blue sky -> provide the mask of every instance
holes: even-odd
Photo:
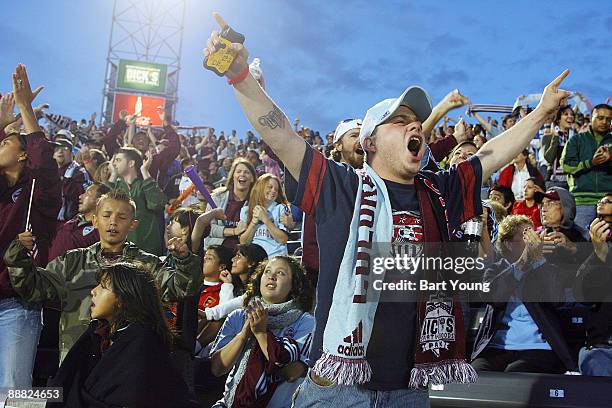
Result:
[[[251,55],[261,59],[268,92],[291,119],[298,117],[308,126],[324,133],[334,128],[338,120],[363,116],[368,107],[382,99],[399,95],[407,85],[418,84],[427,89],[435,103],[452,89],[458,88],[476,103],[512,104],[518,95],[540,92],[545,84],[565,68],[573,70],[564,85],[566,89],[581,91],[595,104],[612,95],[612,1],[589,0],[575,1],[402,1],[330,0],[294,1],[269,0],[251,1],[187,0],[177,118],[183,124],[212,126],[226,131],[236,128],[241,136],[250,128],[229,86],[213,73],[202,69],[202,46],[216,24],[210,13],[216,9],[238,31],[244,33]],[[37,101],[51,103],[51,112],[60,113],[79,119],[100,108],[113,4],[111,0],[70,1],[66,0],[37,1],[3,3],[0,33],[4,39],[0,61],[0,92],[11,90],[10,74],[18,62],[26,63],[33,84],[44,84],[46,88]]]

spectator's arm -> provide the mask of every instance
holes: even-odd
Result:
[[[542,136],[542,149],[544,149],[544,157],[547,162],[553,164],[557,156],[557,152],[559,145],[559,137],[551,133],[552,134],[546,134]]]
[[[299,361],[304,361],[308,356],[308,345],[310,342],[314,325],[314,319],[302,319],[296,328],[296,334],[292,337],[277,337],[269,331],[262,334],[256,334],[255,337],[266,359],[266,372],[270,373],[289,364]]]
[[[433,108],[431,113],[422,125],[423,134],[428,137],[435,126],[449,111],[464,105],[469,102],[468,98],[460,94],[458,90],[456,89],[446,95],[440,103]]]
[[[222,304],[234,299],[234,293],[233,295],[234,285],[231,283],[223,283],[220,290],[219,297],[219,304]]]
[[[219,377],[228,373],[236,363],[246,344],[251,334],[248,318],[244,320],[242,327],[237,327],[236,322],[235,315],[231,314],[225,321],[218,336],[213,345],[211,353],[211,373],[215,376]]]
[[[29,302],[41,302],[49,300],[53,300],[58,301],[66,298],[68,291],[66,284],[67,279],[66,274],[68,270],[66,261],[67,257],[65,254],[60,256],[49,263],[46,268],[38,268],[34,266],[29,252],[18,240],[14,240],[7,249],[4,255],[5,262],[8,267],[9,275],[12,286],[22,299]]]
[[[570,93],[558,88],[564,78],[570,73],[566,70],[548,85],[544,90],[541,100],[536,108],[515,125],[498,136],[489,141],[483,145],[476,155],[481,161],[482,167],[482,178],[487,179],[492,173],[511,161],[515,157],[526,147],[529,146],[530,142],[540,129],[546,118],[555,113],[559,108],[560,104]]]
[[[437,140],[429,144],[430,149],[435,160],[439,162],[446,158],[457,144],[457,140],[452,136],[447,136]]]
[[[118,151],[121,146],[118,141],[118,137],[124,132],[127,127],[127,125],[125,121],[125,117],[121,117],[108,131],[103,138],[103,144],[108,156],[111,157]]]
[[[246,78],[240,82],[234,85],[236,96],[248,120],[263,139],[286,166],[287,170],[292,174],[294,178],[299,179],[300,171],[306,147],[304,140],[297,135],[286,116],[248,71],[248,52],[244,46],[236,43],[231,45],[236,52],[236,56],[227,74],[228,78],[239,78],[246,72]],[[214,33],[208,42],[208,46],[205,52],[207,56],[215,51],[215,46],[220,42],[218,34]],[[219,15],[215,15],[219,24],[225,27],[226,25]]]
[[[239,310],[244,301],[244,295],[233,298],[224,303],[221,303],[213,307],[204,309],[204,312],[206,316],[206,320],[210,321],[223,319],[225,317],[235,310]]]
[[[134,118],[130,118],[126,124],[128,125],[127,127],[127,131],[125,139],[123,143],[124,147],[131,146],[133,145],[133,139],[136,132],[136,126]]]
[[[486,132],[491,133],[492,133],[492,125],[483,119],[477,112],[473,112],[472,114],[474,118],[478,121],[485,130]]]
[[[183,259],[173,257],[176,262],[176,268],[167,267],[168,261],[164,262],[159,261],[153,271],[153,273],[160,289],[160,296],[164,302],[171,301],[198,294],[202,283],[201,264],[200,257],[190,252],[187,257]]]
[[[165,132],[165,137],[169,143],[167,147],[162,152],[158,153],[153,156],[153,162],[151,166],[151,173],[155,178],[158,174],[163,174],[167,173],[169,167],[179,154],[181,147],[180,138],[172,126],[168,125],[164,126]]]

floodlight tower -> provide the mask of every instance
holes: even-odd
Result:
[[[101,112],[101,116],[109,123],[112,117],[115,92],[120,91],[117,85],[120,60],[140,61],[144,63],[162,64],[167,66],[167,77],[165,81],[165,91],[158,92],[159,96],[166,98],[166,109],[172,113],[173,117],[178,99],[178,87],[186,0],[114,0],[112,22],[106,64]],[[146,90],[139,91],[130,90],[131,94],[147,94]]]

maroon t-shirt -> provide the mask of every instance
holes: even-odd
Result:
[[[245,200],[241,201],[237,201],[232,190],[229,193],[229,200],[225,212],[226,217],[225,226],[232,228],[237,226],[240,220],[240,212],[242,207],[244,206]],[[239,243],[239,237],[237,236],[226,237],[222,245],[233,250],[236,248]]]

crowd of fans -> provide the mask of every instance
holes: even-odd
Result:
[[[182,366],[195,359],[215,376],[227,376],[225,390],[213,389],[218,407],[291,406],[291,396],[306,377],[295,404],[327,398],[309,384],[325,387],[368,385],[363,389],[388,391],[407,387],[411,374],[424,360],[413,340],[418,312],[413,303],[381,303],[348,343],[368,332],[367,355],[371,371],[351,368],[342,380],[327,373],[335,360],[343,373],[345,361],[327,346],[335,344],[336,327],[353,323],[353,311],[346,320],[338,313],[352,280],[341,278],[351,255],[362,249],[352,246],[354,214],[364,210],[366,184],[373,183],[377,198],[391,201],[393,225],[388,225],[392,242],[463,241],[477,226],[478,254],[489,260],[482,280],[491,284],[499,302],[461,299],[467,334],[474,307],[486,312],[465,358],[478,370],[562,373],[612,376],[612,317],[609,294],[612,211],[612,107],[600,103],[584,116],[553,93],[559,82],[548,87],[536,112],[546,109],[547,116],[535,124],[531,107],[521,106],[498,122],[467,110],[475,123],[462,118],[451,125],[447,113],[471,102],[457,91],[450,92],[436,107],[424,109],[413,88],[396,100],[385,100],[368,111],[364,120],[343,121],[324,137],[295,120],[293,127],[263,93],[251,98],[268,107],[259,109],[243,104],[246,114],[278,123],[266,127],[263,120],[244,136],[208,128],[205,135],[178,132],[169,114],[160,108],[161,128],[136,126],[137,116],[122,112],[116,124],[98,127],[95,116],[62,129],[42,105],[32,108],[39,89],[32,91],[24,66],[18,66],[13,78],[14,88],[0,100],[0,248],[0,388],[31,387],[36,348],[42,328],[40,311],[59,310],[60,369],[47,384],[64,387],[65,405],[194,406],[193,385],[207,383]],[[378,128],[389,125],[418,135],[413,159],[423,175],[409,183],[394,176],[402,161],[383,162],[383,157],[395,158]],[[574,345],[565,335],[559,308],[580,307],[589,312],[582,339]],[[193,165],[216,205],[215,209],[184,172]],[[240,85],[245,93],[262,86],[250,76]],[[438,196],[443,206],[427,210],[421,203]],[[290,143],[279,142],[279,130],[295,134]],[[407,359],[405,366],[390,368],[398,357]],[[411,316],[402,321],[377,318],[381,316]],[[290,247],[290,236],[298,236],[299,250]],[[439,226],[445,214],[448,238]],[[382,220],[372,233],[383,234]],[[45,117],[49,125],[44,130],[38,123]],[[410,184],[413,197],[401,189]]]

